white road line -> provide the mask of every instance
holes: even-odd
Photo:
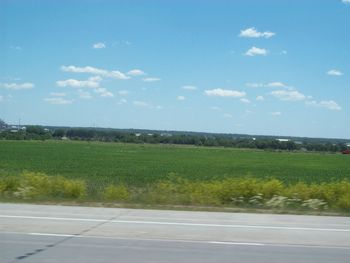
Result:
[[[265,246],[265,244],[261,243],[254,243],[238,242],[233,242],[217,241],[211,241],[207,243],[212,244],[229,245],[236,245],[253,246]]]
[[[40,236],[47,236],[62,237],[76,237],[79,235],[69,234],[61,234],[45,233],[25,233],[29,235]]]
[[[189,240],[173,239],[141,238],[114,237],[104,236],[80,235],[66,234],[44,233],[32,233],[10,232],[0,232],[0,234],[28,235],[33,236],[41,236],[64,237],[69,237],[83,239],[105,239],[123,241],[136,241],[157,242],[180,243],[203,244],[221,245],[242,246],[258,246],[281,247],[289,247],[304,248],[327,249],[333,249],[350,250],[350,247],[342,246],[313,245],[297,244],[289,244],[267,243],[241,242],[227,241],[211,241]],[[0,240],[0,243],[9,243],[5,240]]]
[[[312,231],[344,232],[350,232],[350,229],[332,228],[319,228],[299,227],[277,226],[255,225],[247,225],[225,224],[220,224],[198,223],[191,223],[173,222],[151,221],[145,221],[123,220],[119,220],[97,219],[77,218],[55,217],[24,216],[4,215],[0,215],[0,218],[6,218],[29,219],[45,220],[62,221],[69,221],[92,222],[100,222],[126,224],[134,224],[157,225],[167,225],[180,226],[203,227],[210,227],[233,228],[261,229],[281,230]]]

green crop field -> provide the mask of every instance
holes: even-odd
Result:
[[[139,186],[166,178],[170,173],[191,180],[218,180],[231,177],[277,178],[286,183],[294,183],[298,181],[319,183],[346,178],[350,180],[350,157],[341,154],[277,152],[237,149],[181,146],[163,145],[144,145],[111,143],[59,141],[0,141],[0,175],[16,175],[25,170],[33,172],[43,172],[49,175],[60,175],[70,178],[81,178],[90,183],[103,184],[123,182],[124,184]]]

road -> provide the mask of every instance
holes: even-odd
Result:
[[[44,263],[80,262],[84,263],[95,262],[121,262],[125,263],[138,262],[212,262],[267,263],[282,262],[286,263],[311,262],[323,263],[350,262],[350,220],[346,217],[331,217],[258,214],[172,211],[156,210],[126,209],[35,205],[0,204],[0,262],[23,262]]]

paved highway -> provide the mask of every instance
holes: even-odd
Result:
[[[26,205],[0,204],[0,262],[33,262],[38,263],[45,262],[85,262],[124,262],[238,262],[242,263],[279,262],[343,262],[350,263],[350,220],[346,217],[325,217],[234,213],[188,212],[170,211],[79,207],[59,206]]]

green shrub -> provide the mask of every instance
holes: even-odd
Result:
[[[20,181],[19,187],[14,191],[14,195],[19,198],[28,199],[56,198],[63,198],[74,199],[83,198],[86,194],[86,184],[83,180],[79,180],[67,179],[63,177],[59,176],[48,176],[42,173],[23,172],[19,179]]]
[[[5,195],[12,194],[20,185],[20,181],[18,177],[12,176],[7,176],[5,177],[0,179],[0,195]]]
[[[123,185],[109,185],[111,186],[107,186],[104,191],[103,196],[104,199],[110,201],[125,201],[129,199],[130,198],[130,194],[127,188]]]

